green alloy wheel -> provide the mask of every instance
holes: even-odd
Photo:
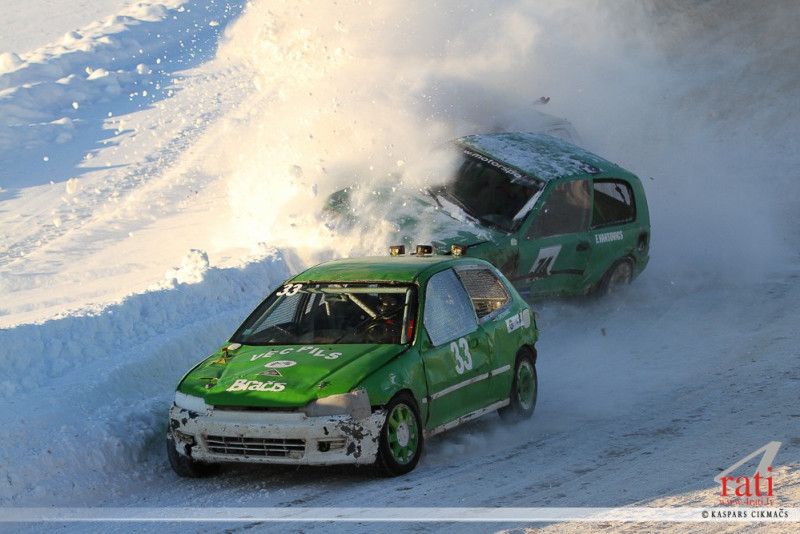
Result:
[[[386,473],[391,476],[401,475],[413,470],[420,458],[423,442],[420,420],[416,406],[410,396],[405,393],[399,393],[390,403],[387,410],[386,422],[381,432],[379,455],[379,463]]]

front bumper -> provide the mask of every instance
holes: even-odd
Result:
[[[301,412],[287,412],[217,409],[211,407],[201,414],[173,405],[169,414],[170,429],[178,453],[202,462],[237,462],[296,465],[372,464],[376,460],[381,429],[385,419],[385,411],[380,410],[363,419],[356,419],[349,415],[338,415],[310,417]]]

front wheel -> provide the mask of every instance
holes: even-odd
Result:
[[[167,436],[166,443],[167,453],[170,465],[175,473],[182,477],[195,478],[199,478],[211,476],[218,472],[219,466],[215,464],[202,463],[194,460],[189,457],[178,452],[174,438],[170,431]]]
[[[422,451],[423,439],[421,422],[416,404],[410,395],[404,392],[395,396],[388,405],[386,419],[380,434],[378,459],[377,463],[388,476],[397,476],[407,473],[414,469],[418,462]]]
[[[529,351],[523,350],[518,355],[515,363],[514,374],[509,398],[510,404],[502,408],[498,412],[501,418],[505,421],[513,423],[525,420],[531,417],[534,411],[538,392],[538,381],[534,361]]]

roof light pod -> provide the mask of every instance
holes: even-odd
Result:
[[[416,250],[416,254],[419,255],[432,255],[433,253],[433,249],[432,245],[417,245]]]
[[[455,244],[451,245],[451,254],[454,256],[463,256],[467,254],[468,246],[466,245]]]
[[[405,246],[403,245],[396,245],[394,246],[390,246],[390,256],[394,256],[405,255]]]

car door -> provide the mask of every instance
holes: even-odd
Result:
[[[585,271],[591,260],[593,249],[588,230],[592,201],[591,187],[588,178],[554,184],[543,195],[541,207],[533,213],[519,245],[519,262],[514,284],[523,287],[527,285],[533,295],[581,292],[585,277]]]
[[[477,317],[480,329],[484,331],[489,349],[490,372],[488,382],[489,392],[484,406],[508,398],[516,356],[519,347],[518,336],[513,332],[522,326],[522,317],[518,314],[514,315],[513,302],[506,286],[495,271],[488,266],[472,265],[455,269],[458,275],[467,290]],[[530,316],[527,314],[527,324],[530,325]]]
[[[591,226],[589,234],[590,241],[594,249],[590,263],[587,269],[587,275],[592,283],[598,282],[614,262],[636,250],[642,250],[642,228],[637,222],[637,207],[632,187],[628,182],[622,179],[610,178],[593,180],[593,205]]]
[[[451,268],[431,276],[426,285],[424,301],[423,324],[430,341],[422,350],[422,354],[428,388],[429,418],[425,426],[429,429],[444,425],[484,406],[488,393],[489,350],[486,335],[478,325],[474,309],[462,283]]]

